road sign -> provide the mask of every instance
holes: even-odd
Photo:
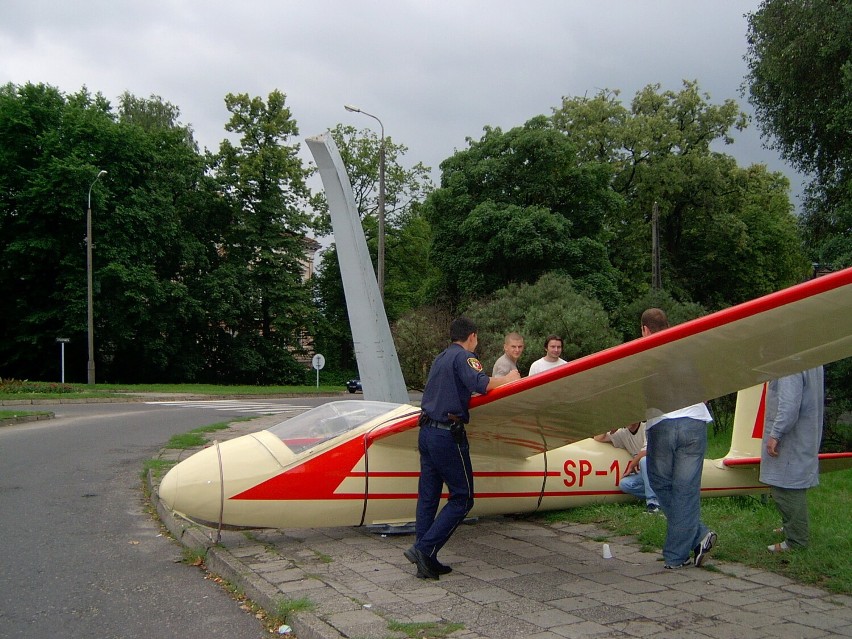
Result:
[[[61,350],[61,358],[60,362],[61,374],[61,383],[64,384],[65,382],[65,359],[64,355],[65,351],[65,344],[70,342],[70,338],[57,337],[55,341],[60,344]]]
[[[313,356],[312,361],[312,365],[315,370],[316,368],[316,381],[317,389],[319,386],[319,371],[324,367],[325,363],[325,357],[321,354],[318,353]]]

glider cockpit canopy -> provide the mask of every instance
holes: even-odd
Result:
[[[298,453],[362,426],[380,416],[399,408],[398,404],[386,402],[357,400],[348,400],[328,403],[286,420],[270,428],[269,432],[281,439],[293,453]]]

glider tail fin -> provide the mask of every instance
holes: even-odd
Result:
[[[760,458],[765,414],[766,384],[764,383],[738,391],[733,427],[731,447],[724,459],[751,458]]]

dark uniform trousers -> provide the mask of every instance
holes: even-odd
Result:
[[[457,426],[455,436],[450,431],[450,425],[426,418],[421,421],[418,444],[421,462],[416,519],[416,548],[426,556],[434,558],[469,512],[474,504],[473,472],[466,433]],[[444,483],[448,487],[449,497],[445,506],[437,513]]]

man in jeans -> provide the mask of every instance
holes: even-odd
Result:
[[[700,403],[648,419],[646,427],[648,476],[652,487],[667,518],[667,532],[663,550],[666,569],[677,569],[692,564],[701,566],[708,552],[715,544],[717,535],[702,522],[700,516],[700,490],[702,473],[707,444],[707,425],[712,418],[705,404]],[[668,327],[667,315],[661,309],[653,308],[645,311],[641,319],[641,331],[644,338]]]

